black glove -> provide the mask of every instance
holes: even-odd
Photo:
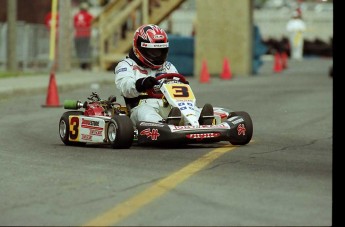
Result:
[[[154,85],[158,85],[159,84],[157,80],[154,77],[150,76],[149,77],[141,78],[136,81],[135,85],[138,92],[143,92],[149,89],[153,88]]]
[[[108,99],[109,102],[111,103],[116,102],[116,96],[112,95],[110,95]]]

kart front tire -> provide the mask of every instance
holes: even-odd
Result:
[[[81,111],[67,111],[69,112],[65,112],[61,117],[59,123],[59,132],[60,138],[65,145],[70,146],[83,146],[87,143],[83,142],[79,142],[71,141],[69,139],[70,134],[69,127],[70,129],[69,120],[69,116],[74,115],[83,115],[83,112]]]
[[[243,111],[234,111],[236,112],[231,112],[230,117],[237,116],[243,117],[246,130],[245,132],[245,136],[231,136],[229,140],[229,142],[233,145],[244,145],[248,144],[251,141],[253,133],[253,124],[252,120],[250,116],[247,112]]]
[[[134,132],[133,125],[131,120],[128,116],[122,115],[115,115],[110,121],[108,124],[107,131],[107,137],[110,144],[113,149],[126,149],[130,148],[133,142],[134,138]]]

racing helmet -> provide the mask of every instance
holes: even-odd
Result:
[[[154,69],[159,69],[163,64],[166,60],[169,48],[168,36],[165,31],[156,25],[151,24],[147,25],[142,25],[135,31],[133,41],[133,51],[135,55],[141,63],[147,67]]]

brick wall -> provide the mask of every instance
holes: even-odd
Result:
[[[49,0],[17,0],[17,20],[20,21],[24,21],[28,23],[43,24],[44,24],[44,20],[45,16],[51,9],[51,1]],[[7,1],[9,0],[0,0],[0,22],[2,22],[3,23],[7,21]]]

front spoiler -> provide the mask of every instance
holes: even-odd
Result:
[[[238,125],[242,124],[243,126],[244,121],[242,117],[237,116],[227,120],[220,124],[216,125],[201,125],[196,127],[194,126],[178,126],[170,125],[163,123],[142,122],[138,122],[137,126],[138,134],[138,144],[187,144],[204,143],[225,141],[238,140],[245,140],[245,134],[241,135],[238,130]]]

